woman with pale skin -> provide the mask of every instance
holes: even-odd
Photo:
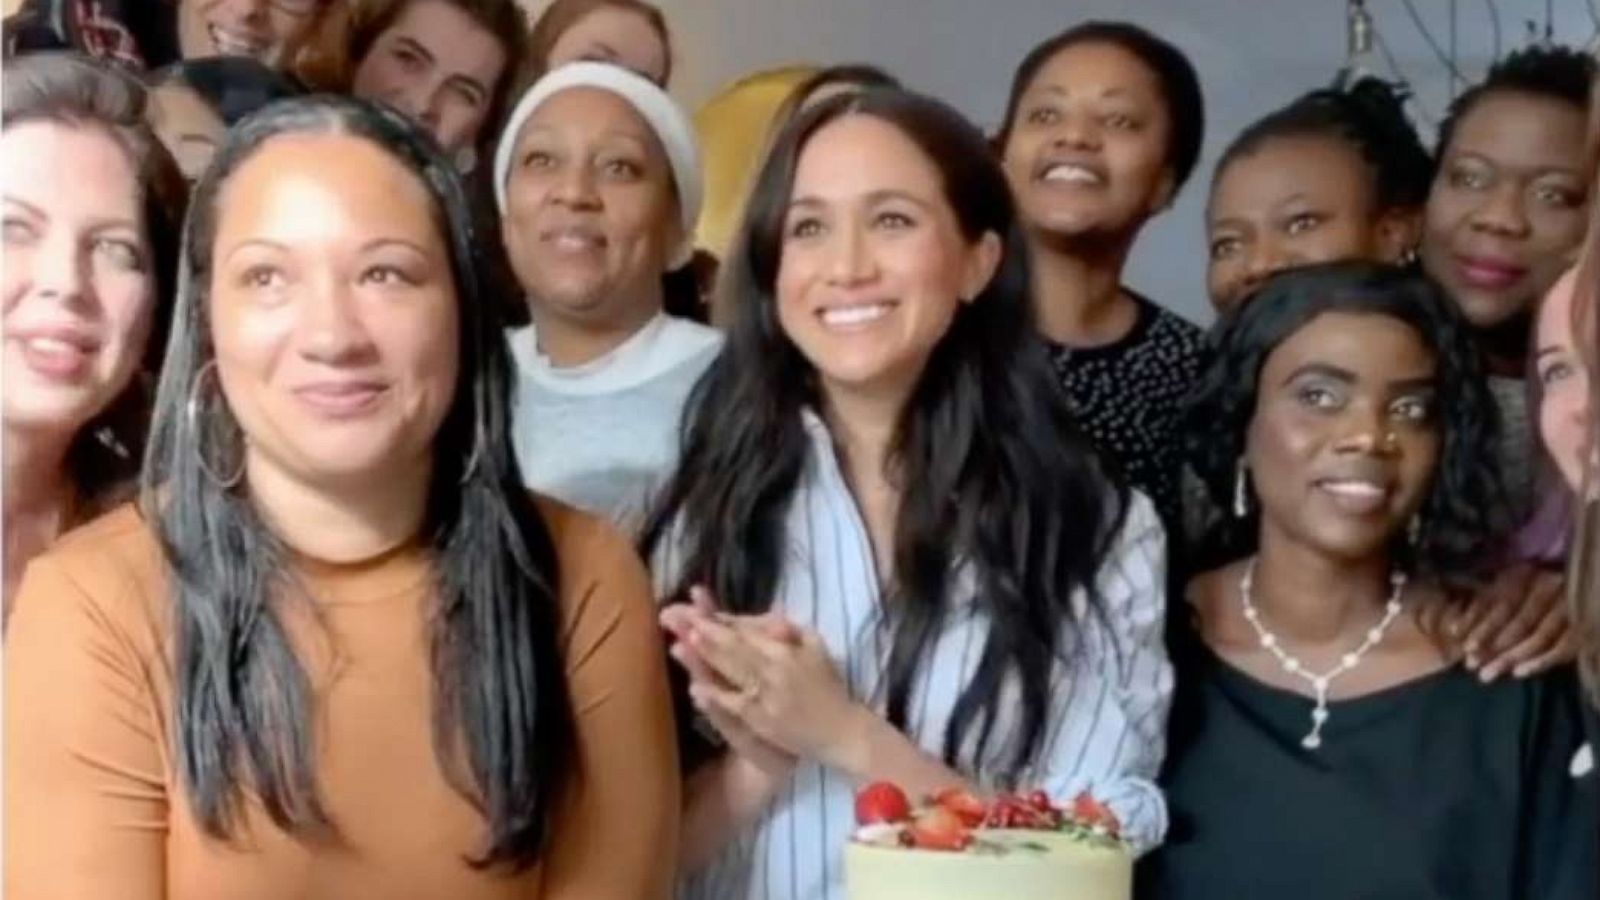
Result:
[[[1600,771],[1596,765],[1596,750],[1600,748],[1600,393],[1600,311],[1596,278],[1600,271],[1600,230],[1592,220],[1580,263],[1560,280],[1545,299],[1536,322],[1533,349],[1533,376],[1536,382],[1537,416],[1540,443],[1572,497],[1567,599],[1577,626],[1579,666],[1587,689],[1587,744],[1575,754],[1568,768],[1577,788],[1593,805],[1600,805]],[[1600,137],[1600,98],[1592,98],[1589,123],[1589,148],[1593,155]],[[1600,893],[1599,876],[1590,895]],[[1590,847],[1600,846],[1591,836]]]
[[[425,127],[464,171],[471,171],[487,155],[485,127],[499,120],[514,78],[521,66],[528,37],[525,18],[514,0],[384,0],[355,9],[348,42],[348,91],[356,96],[387,103]]]
[[[1600,351],[1600,326],[1596,323],[1594,278],[1597,247],[1592,239],[1584,263],[1560,279],[1544,301],[1537,320],[1534,347],[1534,376],[1538,382],[1538,432],[1542,446],[1575,501],[1567,506],[1573,513],[1568,592],[1578,629],[1579,657],[1594,705],[1600,707],[1600,458],[1600,415],[1597,411],[1596,388],[1600,374],[1596,359]],[[1574,774],[1588,776],[1594,772],[1593,741],[1600,736],[1600,724],[1591,719],[1591,744],[1587,758],[1575,763]]]
[[[897,91],[871,90],[824,100],[782,133],[755,185],[724,288],[739,291],[727,348],[700,384],[685,420],[683,461],[645,531],[676,659],[687,675],[698,735],[716,737],[690,761],[681,860],[688,897],[843,900],[842,854],[852,829],[852,792],[869,781],[894,781],[913,797],[957,786],[985,793],[1013,784],[1044,791],[1061,803],[1087,789],[1115,810],[1136,853],[1159,843],[1167,825],[1163,801],[1149,780],[1161,757],[1169,679],[1162,639],[1165,540],[1149,502],[1114,485],[1075,424],[1032,329],[1026,253],[1005,181],[981,133],[938,101]]]
[[[184,59],[223,55],[247,56],[274,68],[287,69],[292,66],[298,53],[313,36],[319,18],[331,0],[176,0],[179,48]]]
[[[583,61],[610,63],[629,69],[664,88],[670,79],[673,62],[671,40],[664,16],[657,6],[638,0],[554,0],[534,24],[530,40],[530,64],[536,78],[570,62]]]
[[[175,316],[139,501],[110,512],[36,560],[20,590],[5,653],[5,895],[15,898],[173,900],[451,896],[465,900],[665,900],[680,802],[670,703],[647,575],[631,545],[601,522],[523,489],[509,442],[510,366],[481,276],[480,256],[461,179],[433,143],[398,114],[351,98],[285,100],[238,125],[199,187],[187,228]]]
[[[0,132],[4,238],[4,599],[8,612],[13,589],[29,561],[64,531],[116,502],[132,484],[143,449],[149,400],[162,348],[184,199],[183,180],[144,120],[144,89],[125,75],[78,57],[44,54],[18,59],[7,64],[4,92],[4,130]]]
[[[1571,270],[1555,284],[1542,306],[1536,324],[1533,366],[1540,388],[1538,429],[1542,444],[1568,488],[1577,493],[1585,483],[1587,473],[1594,469],[1594,455],[1598,446],[1594,443],[1595,393],[1592,370],[1586,362],[1585,349],[1580,346],[1580,337],[1595,332],[1592,290],[1579,291],[1582,267]]]
[[[161,68],[180,61],[222,56],[250,58],[280,72],[293,72],[331,15],[354,0],[96,0],[92,4],[75,0],[24,0],[18,13],[5,22],[8,51],[20,53],[47,49],[68,49],[140,70]]]
[[[493,173],[503,236],[532,324],[507,332],[521,378],[515,424],[516,446],[528,484],[634,531],[677,462],[679,415],[694,385],[722,345],[717,331],[664,313],[668,274],[688,264],[701,193],[698,152],[689,118],[658,86],[627,69],[604,63],[579,62],[557,69],[535,84],[516,104],[501,138]]]

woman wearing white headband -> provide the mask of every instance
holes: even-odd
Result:
[[[539,81],[515,104],[494,159],[494,186],[509,258],[529,305],[532,324],[508,334],[521,374],[515,429],[519,461],[530,486],[631,529],[637,526],[655,491],[675,466],[679,415],[689,392],[721,346],[716,331],[664,314],[662,274],[689,262],[701,197],[699,157],[690,120],[659,87],[627,70],[609,64],[581,62],[558,68]]]

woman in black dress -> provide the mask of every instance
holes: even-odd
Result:
[[[1498,490],[1486,464],[1493,451],[1492,404],[1461,318],[1428,282],[1415,274],[1367,263],[1334,263],[1281,273],[1220,326],[1215,355],[1188,410],[1190,456],[1215,498],[1235,513],[1213,537],[1236,561],[1196,577],[1187,587],[1188,619],[1177,649],[1178,686],[1164,778],[1172,817],[1168,843],[1140,872],[1143,896],[1167,898],[1295,897],[1299,900],[1442,900],[1593,897],[1593,816],[1571,788],[1566,766],[1582,739],[1576,682],[1570,669],[1487,685],[1455,662],[1446,638],[1427,626],[1440,609],[1460,601],[1489,539],[1486,515]]]

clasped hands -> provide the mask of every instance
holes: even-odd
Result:
[[[848,771],[854,767],[873,713],[851,696],[819,635],[775,612],[747,617],[720,612],[708,589],[697,587],[690,591],[691,603],[668,606],[660,614],[660,623],[673,639],[669,653],[690,675],[689,695],[695,707],[727,741],[732,751],[771,777],[785,776],[799,760],[810,760]]]

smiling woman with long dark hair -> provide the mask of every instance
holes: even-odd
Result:
[[[402,896],[505,898],[664,897],[679,799],[663,663],[643,566],[626,542],[598,521],[523,491],[509,441],[511,367],[484,284],[463,186],[448,160],[400,115],[351,99],[286,100],[239,124],[200,183],[187,228],[175,321],[158,395],[142,498],[66,538],[29,568],[5,652],[6,895],[74,900]]]
[[[953,785],[1038,787],[1061,799],[1087,786],[1113,807],[1139,850],[1161,840],[1165,806],[1150,780],[1160,758],[1169,678],[1162,641],[1164,538],[1149,501],[1113,486],[1079,431],[1033,331],[1026,253],[1004,178],[977,130],[943,104],[914,94],[878,89],[824,100],[783,132],[758,180],[728,272],[736,313],[725,351],[698,387],[686,419],[682,463],[645,535],[659,580],[674,603],[663,612],[698,711],[727,747],[695,769],[687,786],[684,861],[695,897],[839,898],[853,787],[868,780],[896,780],[915,796]]]

